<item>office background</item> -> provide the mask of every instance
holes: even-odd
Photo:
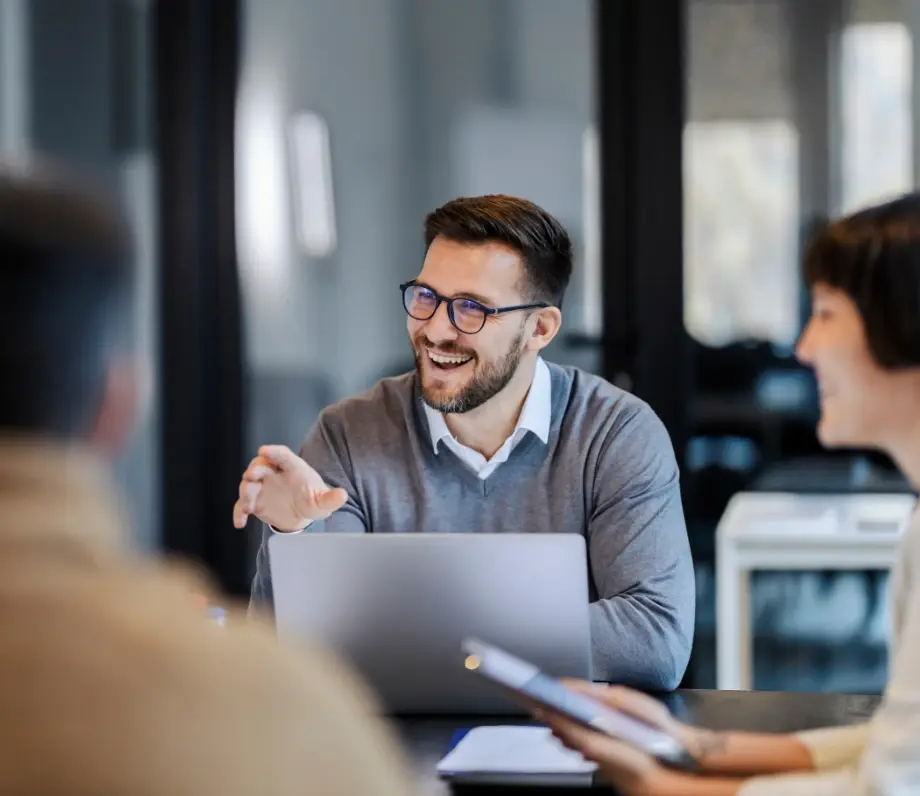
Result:
[[[547,356],[600,373],[647,399],[667,424],[682,464],[685,507],[700,585],[697,645],[686,684],[712,686],[714,530],[731,495],[743,489],[848,492],[907,490],[886,460],[861,452],[822,453],[815,439],[816,398],[813,380],[791,357],[808,306],[797,271],[802,240],[822,219],[917,185],[920,91],[914,47],[920,19],[917,0],[404,0],[0,0],[0,143],[6,151],[44,150],[93,171],[120,189],[137,233],[139,345],[153,367],[153,388],[143,423],[118,472],[130,498],[139,546],[190,555],[207,565],[231,592],[247,592],[254,534],[234,532],[229,518],[240,472],[259,442],[298,444],[322,406],[411,366],[395,285],[416,272],[422,256],[421,223],[425,212],[455,195],[500,191],[528,196],[559,216],[574,235],[578,272],[565,306],[565,328]],[[885,577],[879,573],[761,573],[755,577],[756,687],[873,692],[885,682]]]

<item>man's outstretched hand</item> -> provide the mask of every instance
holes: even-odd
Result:
[[[251,514],[281,532],[301,529],[313,521],[326,518],[343,506],[347,499],[347,493],[342,488],[330,488],[316,471],[288,447],[280,445],[267,445],[261,447],[245,471],[240,482],[239,497],[234,507],[233,520],[235,527],[244,528]]]

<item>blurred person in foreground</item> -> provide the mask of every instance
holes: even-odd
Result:
[[[396,746],[375,717],[376,709],[346,671],[321,652],[280,649],[267,626],[233,618],[222,628],[206,620],[192,596],[209,590],[193,573],[132,556],[109,482],[108,462],[131,429],[139,383],[130,345],[132,282],[127,240],[119,215],[103,194],[46,166],[0,164],[0,316],[5,321],[0,350],[3,385],[0,395],[0,713],[6,731],[0,734],[0,792],[24,794],[108,794],[259,796],[405,794],[408,788]]]
[[[892,580],[893,633],[888,682],[880,708],[870,721],[861,725],[773,735],[735,732],[712,732],[678,723],[659,702],[627,689],[611,689],[582,683],[573,685],[600,699],[635,714],[677,735],[703,764],[700,777],[669,772],[636,750],[554,716],[545,717],[563,742],[600,764],[601,770],[624,794],[781,796],[903,796],[920,793],[920,581],[920,511],[915,511],[910,527],[904,533]],[[812,315],[797,347],[797,358],[814,369],[819,387],[821,412],[817,435],[824,446],[874,448],[889,454],[916,489],[920,484],[920,194],[912,194],[838,220],[815,235],[805,255],[805,277],[812,296]]]

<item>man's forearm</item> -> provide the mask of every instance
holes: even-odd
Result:
[[[810,753],[802,742],[790,734],[771,734],[732,732],[717,732],[692,727],[684,741],[692,755],[700,761],[704,774],[746,775],[809,771],[815,769]]]
[[[688,628],[682,626],[680,619],[662,608],[661,602],[648,595],[626,594],[596,601],[590,607],[593,676],[595,680],[630,686],[642,690],[671,691],[679,685],[689,659],[692,636],[692,625]]]

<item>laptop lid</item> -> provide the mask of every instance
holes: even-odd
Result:
[[[394,714],[517,713],[521,710],[494,687],[464,670],[461,643],[468,635],[480,638],[531,662],[551,675],[590,678],[590,649],[588,569],[585,539],[573,534],[343,534],[305,533],[291,536],[275,535],[268,541],[278,635],[284,641],[312,641],[330,647],[352,664],[377,692],[387,711]]]

